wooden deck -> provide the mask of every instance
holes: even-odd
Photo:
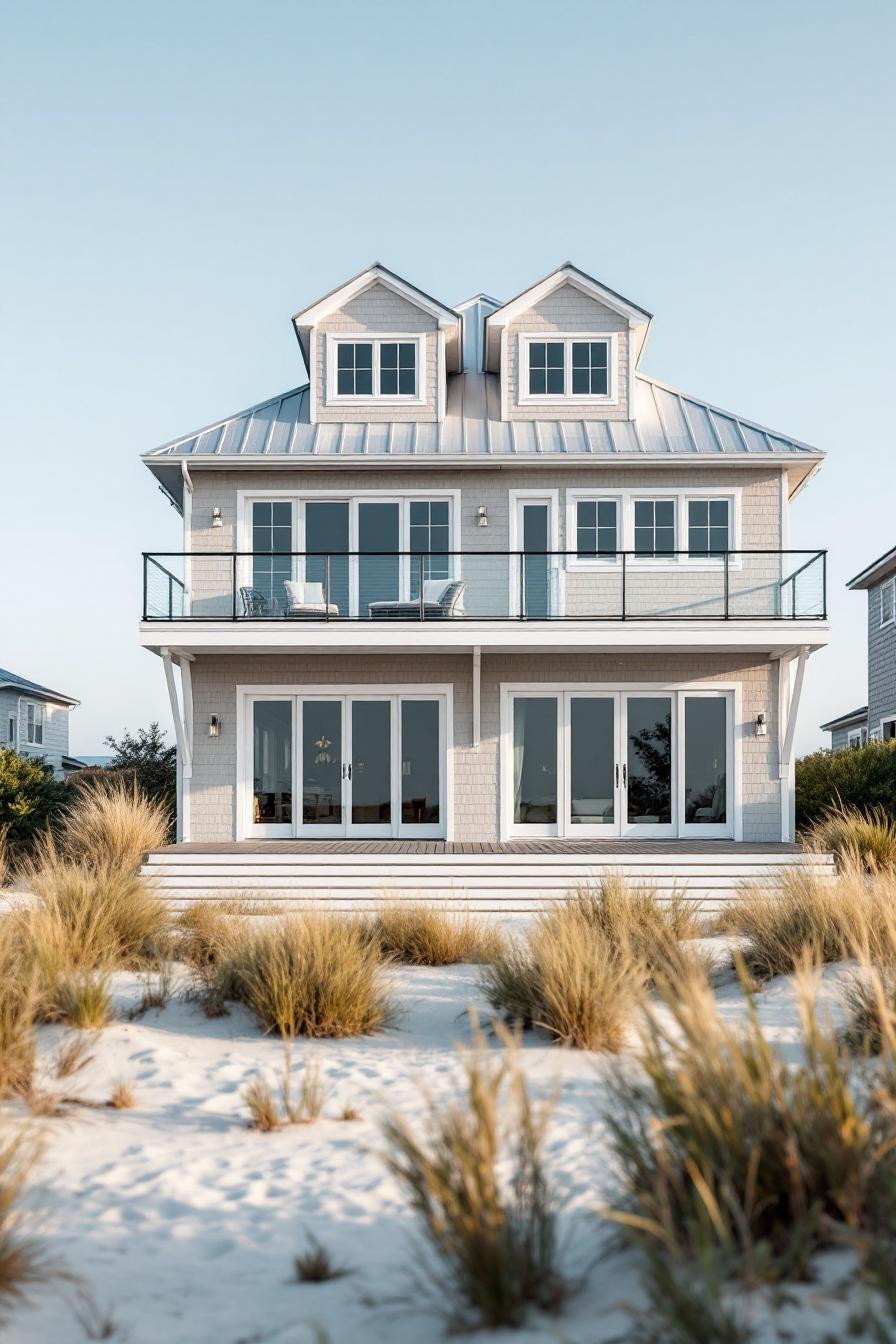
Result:
[[[396,899],[507,915],[528,913],[565,897],[578,886],[593,884],[614,873],[634,886],[650,886],[662,900],[683,893],[713,908],[731,898],[744,883],[773,884],[784,867],[807,866],[821,874],[833,872],[830,855],[807,854],[796,844],[693,840],[556,840],[547,838],[504,842],[449,842],[434,840],[259,840],[210,844],[193,842],[167,846],[148,855],[143,870],[163,894],[176,903],[229,897],[277,903],[289,908],[311,903],[334,909],[361,909]]]

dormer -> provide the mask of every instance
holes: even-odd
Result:
[[[309,414],[312,423],[365,421],[420,422],[442,421],[445,415],[447,374],[460,371],[462,360],[462,324],[460,315],[376,262],[372,266],[293,317],[293,323],[309,374],[310,392]]]
[[[634,414],[634,375],[646,341],[652,315],[570,264],[566,264],[488,315],[485,321],[485,369],[500,374],[502,420],[631,420]]]

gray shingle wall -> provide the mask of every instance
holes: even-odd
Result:
[[[565,284],[510,323],[507,328],[506,367],[503,372],[505,396],[506,418],[512,420],[531,420],[560,418],[579,419],[583,416],[583,403],[571,404],[567,400],[540,402],[536,405],[520,404],[519,336],[537,332],[548,336],[552,333],[617,333],[617,379],[618,397],[614,405],[588,402],[587,419],[625,420],[629,418],[628,392],[629,344],[627,320],[570,284]]]
[[[881,593],[883,585],[879,584],[868,590],[868,678],[869,728],[877,728],[882,718],[896,717],[896,622],[881,628]]]
[[[10,738],[10,717],[18,720],[18,745],[20,754],[29,757],[45,757],[57,773],[61,772],[62,756],[69,753],[69,708],[35,700],[33,704],[43,704],[44,714],[43,745],[33,745],[26,742],[28,696],[13,689],[0,690],[0,746],[8,746],[14,743],[16,737]]]
[[[344,308],[322,321],[316,329],[315,367],[312,372],[316,391],[316,420],[323,422],[356,420],[382,422],[392,421],[413,422],[435,421],[437,417],[437,379],[445,376],[438,368],[437,322],[433,317],[381,284],[376,284],[346,304]],[[326,394],[327,378],[326,367],[328,335],[388,333],[407,334],[426,333],[422,386],[424,404],[384,403],[369,400],[355,405],[342,401],[327,406]]]
[[[236,685],[326,686],[451,683],[454,687],[455,837],[460,840],[494,840],[499,833],[498,751],[501,682],[607,683],[624,689],[627,683],[654,682],[725,681],[739,683],[742,689],[741,718],[734,728],[742,754],[744,820],[744,840],[773,842],[781,838],[780,790],[777,775],[778,714],[777,665],[762,659],[747,659],[742,656],[655,653],[651,655],[483,654],[481,669],[481,746],[472,749],[472,671],[470,658],[459,655],[302,657],[294,655],[198,656],[192,666],[196,733],[191,791],[192,839],[211,842],[233,839],[236,765]],[[203,730],[213,712],[222,718],[221,736],[210,739]],[[768,736],[757,739],[752,727],[760,710],[768,717]]]

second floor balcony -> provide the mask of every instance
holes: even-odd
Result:
[[[399,626],[424,623],[559,622],[571,623],[662,622],[826,622],[826,551],[749,549],[725,551],[601,551],[455,551],[438,554],[410,552],[241,552],[145,553],[143,559],[143,622],[346,625],[352,623]]]

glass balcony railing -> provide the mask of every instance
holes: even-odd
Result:
[[[826,551],[768,550],[645,553],[517,552],[479,550],[438,554],[399,552],[255,552],[144,553],[143,621],[230,621],[393,622],[497,620],[562,621],[826,620]]]

